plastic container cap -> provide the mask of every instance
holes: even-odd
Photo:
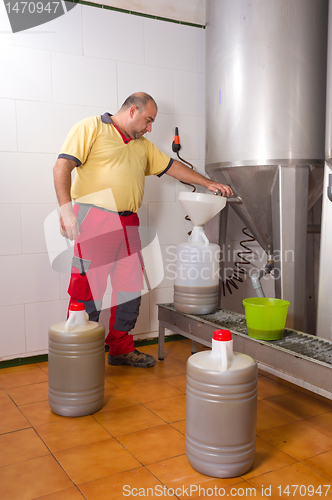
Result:
[[[219,341],[230,341],[232,340],[232,336],[230,330],[220,329],[219,330],[215,330],[213,335],[213,339]]]
[[[85,310],[85,307],[83,303],[72,303],[69,308],[70,311],[81,311]]]

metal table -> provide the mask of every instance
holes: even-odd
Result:
[[[196,352],[196,343],[198,342],[208,347],[212,346],[212,338],[214,330],[222,328],[231,330],[233,338],[234,350],[248,355],[255,359],[262,369],[324,396],[332,399],[332,342],[315,336],[289,329],[285,329],[283,339],[272,341],[258,340],[248,336],[246,325],[245,315],[219,309],[215,313],[206,315],[193,315],[181,313],[175,310],[173,304],[158,304],[159,331],[158,346],[158,359],[163,360],[164,356],[165,328],[192,340],[192,352]]]

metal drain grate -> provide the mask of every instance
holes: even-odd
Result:
[[[281,348],[317,361],[332,365],[332,343],[323,339],[290,329],[285,329],[283,338],[279,340],[269,341],[263,341],[272,346]],[[225,310],[218,310],[216,313],[202,316],[195,316],[196,318],[200,318],[237,332],[248,335],[246,324],[245,316],[241,314],[236,313]]]
[[[291,330],[286,329],[283,338],[273,342],[277,345],[288,350],[316,360],[320,362],[323,362],[332,366],[332,345],[328,342],[322,339],[314,338],[309,337],[301,333]]]

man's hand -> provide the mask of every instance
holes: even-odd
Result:
[[[71,204],[66,204],[61,207],[60,224],[60,231],[61,235],[71,240],[76,240],[79,233],[79,228],[77,220],[74,214],[72,209]]]
[[[230,186],[219,183],[213,181],[193,170],[178,160],[174,160],[171,166],[165,173],[185,183],[190,184],[196,184],[200,185],[217,194],[220,190],[224,196],[229,196],[234,194]]]
[[[222,194],[222,195],[227,197],[233,195],[233,192],[230,186],[219,183],[217,183],[212,181],[206,186],[208,190],[214,192],[216,195],[220,190]]]

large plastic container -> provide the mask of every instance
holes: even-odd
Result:
[[[231,334],[228,330],[218,330],[214,332],[211,351],[202,351],[191,356],[187,363],[186,418],[186,452],[189,462],[194,469],[203,474],[219,478],[235,477],[246,473],[250,468],[255,457],[257,402],[257,364],[252,358],[244,354],[233,352],[233,342]]]
[[[49,330],[49,346],[48,361],[49,387],[48,394],[50,407],[53,412],[60,415],[70,417],[77,417],[91,414],[102,408],[104,396],[105,350],[105,330],[102,324],[89,321],[82,303],[71,305],[67,322],[63,322],[53,325]]]
[[[256,297],[252,298],[248,298],[243,300],[245,311],[248,335],[253,338],[265,340],[277,340],[283,337],[286,321],[288,309],[290,303],[286,300],[263,297]]]
[[[188,242],[177,245],[176,252],[177,256],[176,267],[176,275],[174,285],[174,307],[177,311],[189,314],[208,314],[214,312],[218,306],[219,270],[220,248],[218,244],[211,244],[206,236],[202,226],[194,226]]]

